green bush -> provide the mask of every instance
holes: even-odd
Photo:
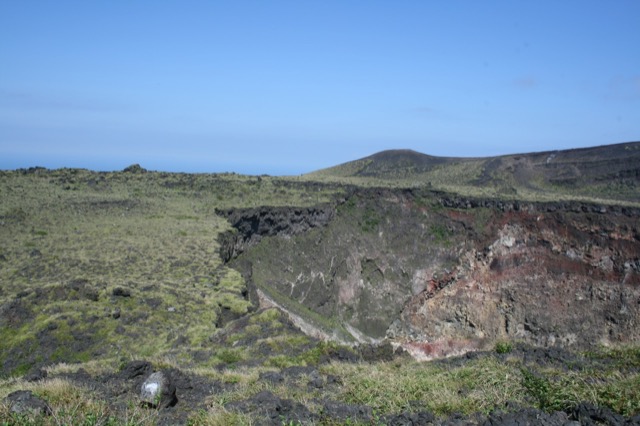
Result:
[[[495,344],[495,352],[499,354],[505,354],[510,353],[513,349],[513,347],[511,343],[506,341],[500,341]]]
[[[242,360],[242,354],[238,350],[230,349],[223,349],[218,351],[216,355],[219,360],[227,364],[234,364]]]

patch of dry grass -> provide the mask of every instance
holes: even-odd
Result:
[[[8,404],[0,404],[0,425],[82,426],[113,426],[117,425],[138,426],[151,426],[156,424],[158,411],[142,409],[134,403],[122,413],[112,412],[107,402],[98,398],[88,389],[76,385],[65,379],[59,378],[53,378],[46,380],[32,383],[19,380],[11,383],[4,382],[0,394],[1,398],[16,390],[28,390],[45,400],[50,409],[51,413],[47,415],[32,412],[20,414],[12,413]]]

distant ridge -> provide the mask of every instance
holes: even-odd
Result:
[[[365,175],[369,174],[376,175],[379,169],[390,169],[407,168],[416,171],[427,171],[432,169],[433,167],[461,160],[454,158],[432,156],[408,149],[400,149],[396,150],[387,150],[377,153],[365,158],[370,160],[364,170],[361,170],[361,174]]]
[[[464,161],[468,161],[468,159],[432,156],[409,149],[396,149],[382,151],[367,157],[318,171],[311,174],[330,176],[353,177],[369,177],[387,179],[407,178],[413,175],[427,172],[437,167],[456,162]]]
[[[602,146],[477,158],[451,157],[437,157],[406,149],[388,150],[376,153],[367,157],[310,173],[306,176],[311,179],[339,180],[344,179],[374,180],[379,183],[383,181],[393,181],[397,185],[433,185],[444,189],[471,193],[480,191],[506,194],[541,193],[577,194],[582,196],[611,198],[636,202],[640,201],[640,142],[629,142]]]

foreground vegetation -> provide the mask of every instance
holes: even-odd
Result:
[[[210,381],[222,384],[225,390],[209,396],[203,408],[189,415],[188,423],[193,425],[252,424],[256,419],[250,415],[227,408],[229,403],[244,400],[262,391],[269,391],[279,397],[299,403],[320,411],[316,424],[337,424],[334,419],[322,417],[320,401],[328,399],[351,405],[372,407],[372,417],[366,421],[353,420],[348,424],[385,424],[386,415],[404,412],[429,411],[441,419],[456,413],[466,416],[519,406],[532,406],[545,411],[570,410],[580,403],[589,402],[629,417],[640,412],[640,348],[628,347],[614,350],[606,349],[580,355],[571,362],[557,360],[543,363],[527,360],[525,347],[516,346],[508,353],[486,352],[463,362],[457,359],[425,363],[418,363],[402,358],[384,362],[319,362],[308,359],[299,365],[312,366],[321,374],[340,377],[339,385],[334,387],[309,388],[305,377],[279,383],[272,383],[261,378],[265,373],[279,370],[269,366],[231,366],[221,369],[191,368],[187,373],[206,377]],[[0,398],[17,389],[29,389],[49,402],[52,412],[50,416],[29,414],[21,415],[11,413],[7,405],[0,405],[0,424],[83,425],[155,425],[160,417],[160,411],[141,407],[134,396],[123,409],[116,410],[99,393],[65,378],[51,378],[41,382],[30,383],[16,377],[0,381]],[[115,368],[107,362],[79,364],[60,364],[48,367],[50,377],[87,368],[95,375],[106,375]],[[154,361],[159,368],[181,368],[164,359]]]
[[[213,175],[195,175],[146,172],[136,166],[122,173],[99,173],[75,169],[48,170],[36,169],[0,173],[0,304],[5,304],[5,313],[0,323],[0,339],[10,351],[0,351],[0,364],[5,372],[23,373],[42,361],[86,361],[97,356],[149,357],[173,348],[180,338],[179,352],[186,357],[187,349],[205,341],[224,320],[222,313],[245,314],[250,306],[245,296],[246,286],[237,272],[222,265],[218,253],[217,235],[229,229],[228,223],[214,213],[216,209],[259,205],[307,205],[326,201],[339,190],[328,186],[293,186],[277,178],[240,176],[235,174]]]

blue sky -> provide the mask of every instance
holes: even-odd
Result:
[[[151,170],[264,174],[299,174],[360,158],[384,149],[407,148],[439,156],[481,156],[591,146],[640,140],[640,1],[576,1],[330,1],[141,1],[66,1],[0,0],[0,170],[39,165],[47,167],[82,167],[98,170],[118,170],[136,162]]]

